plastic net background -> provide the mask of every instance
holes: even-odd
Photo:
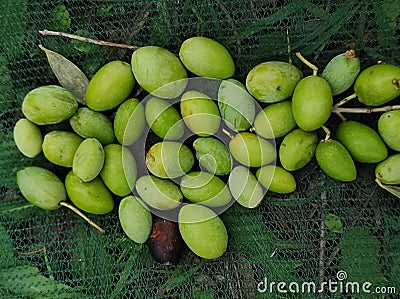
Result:
[[[223,257],[212,261],[202,260],[187,251],[177,266],[164,266],[154,262],[145,245],[138,245],[127,239],[119,225],[116,211],[105,216],[92,216],[106,230],[107,234],[100,234],[71,212],[64,209],[47,212],[28,205],[17,189],[15,173],[21,167],[27,165],[47,165],[42,155],[32,160],[22,157],[12,139],[12,127],[22,115],[20,107],[25,94],[34,87],[57,82],[39,45],[63,54],[78,65],[90,78],[101,65],[116,58],[130,62],[131,50],[84,44],[60,37],[43,37],[37,32],[44,29],[80,33],[98,39],[140,46],[157,45],[177,53],[182,40],[198,34],[213,38],[226,46],[234,58],[237,66],[235,77],[243,81],[248,71],[258,63],[274,59],[291,61],[307,73],[311,72],[294,55],[298,50],[321,69],[335,55],[354,47],[364,68],[379,60],[400,65],[399,21],[400,5],[397,0],[381,1],[364,0],[330,1],[222,1],[119,1],[103,0],[81,1],[52,1],[2,0],[0,4],[0,282],[0,298],[275,298],[311,298],[320,297],[347,298],[353,295],[325,291],[320,294],[263,292],[257,290],[265,280],[279,282],[313,282],[317,287],[330,280],[338,281],[337,272],[345,270],[350,281],[371,282],[373,286],[394,287],[400,293],[400,201],[375,185],[373,166],[358,165],[359,177],[355,182],[343,184],[327,178],[313,161],[303,169],[295,172],[298,183],[297,191],[284,197],[268,193],[261,206],[250,211],[235,205],[221,216],[229,232],[228,251]],[[351,119],[360,119],[376,127],[377,115],[351,115]],[[329,124],[333,127],[339,120],[332,117]],[[363,298],[367,294],[355,294],[353,298]],[[370,298],[378,298],[378,294],[371,294]]]

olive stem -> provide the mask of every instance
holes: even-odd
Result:
[[[346,97],[334,105],[333,109],[335,109],[339,107],[353,99],[357,97],[358,96],[354,93]]]
[[[331,133],[329,129],[325,126],[323,125],[321,128],[323,129],[326,135],[325,138],[321,141],[324,142],[325,142],[329,140],[330,138]]]
[[[394,110],[400,110],[400,105],[394,105],[394,106],[374,107],[375,108],[370,107],[362,108],[348,108],[334,107],[332,110],[332,112],[337,114],[344,113],[373,113],[386,112]]]
[[[111,42],[84,37],[78,35],[55,31],[45,30],[40,30],[39,33],[44,36],[57,36],[66,37],[72,39],[78,40],[83,42],[95,44],[103,46],[107,46],[116,47],[135,50],[139,48],[140,47],[136,46],[125,44]]]
[[[395,85],[396,89],[400,89],[400,79],[393,79],[392,83]]]
[[[232,139],[233,137],[233,136],[229,131],[224,128],[222,130],[224,134],[228,136],[228,137]]]
[[[349,59],[354,58],[356,57],[355,52],[356,51],[352,49],[345,52],[345,58]]]
[[[296,56],[305,64],[313,70],[313,75],[316,76],[318,72],[318,67],[313,64],[306,59],[305,58],[300,52],[296,52]]]
[[[90,219],[88,217],[75,207],[66,202],[62,201],[58,204],[71,210],[86,221],[87,222],[98,230],[102,233],[103,233],[106,231],[103,229]]]

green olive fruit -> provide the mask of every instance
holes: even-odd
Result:
[[[40,154],[42,151],[43,136],[41,131],[39,127],[35,124],[25,118],[22,118],[17,121],[14,127],[13,131],[13,135],[14,141],[19,151],[26,157],[33,158]]]
[[[65,201],[67,196],[64,184],[52,171],[38,166],[29,166],[17,171],[17,184],[22,194],[29,202],[38,207],[45,210],[54,210],[62,207],[58,204],[62,201]]]
[[[234,79],[228,79],[221,82],[218,92],[218,105],[221,116],[227,126],[236,131],[244,131],[249,129],[255,118],[255,105],[254,100],[251,95],[247,91],[245,85],[239,81]]]
[[[100,214],[98,215],[106,214],[112,211],[114,207],[114,201],[112,196],[110,192],[99,177],[96,178],[89,182],[84,182],[71,171],[67,175],[65,179],[65,186],[68,196],[74,205],[78,208],[86,212],[93,214]]]
[[[174,184],[171,180],[163,179],[156,177],[152,175],[145,175],[140,177],[139,177],[135,184],[136,190],[140,198],[148,205],[153,208],[160,210],[168,210],[173,209],[179,206],[183,199],[183,195],[178,186]]]
[[[224,182],[218,177],[210,173],[202,171],[195,171],[187,174],[183,176],[180,183],[180,187],[181,191],[185,198],[192,202],[202,204],[206,206],[213,207],[219,207],[223,206],[227,204],[231,201],[231,194],[228,188]]]
[[[228,186],[230,190],[232,195],[239,204],[247,208],[255,208],[260,204],[264,197],[265,193],[262,186],[258,181],[256,177],[247,167],[240,165],[233,168],[229,176],[228,182]]]
[[[179,59],[172,53],[166,49],[155,46],[143,46],[133,52],[131,59],[132,71],[139,85],[146,91],[159,98],[170,99],[177,97],[183,92],[187,84],[187,72]]]
[[[105,158],[103,167],[100,173],[101,178],[110,191],[115,194],[122,197],[126,196],[131,193],[135,185],[137,177],[137,164],[135,159],[133,155],[129,149],[121,145],[117,144],[109,144],[104,147]]]
[[[216,103],[209,97],[203,93],[197,91],[188,91],[183,94],[181,99],[180,106],[181,114],[186,125],[193,133],[199,136],[204,137],[209,136],[215,134],[218,130],[220,126],[220,115],[218,107]]]
[[[378,124],[378,130],[379,134],[388,147],[396,151],[400,151],[400,110],[389,111],[384,113],[379,117]]]
[[[317,145],[315,153],[315,157],[318,164],[325,174],[337,180],[347,182],[354,181],[357,177],[357,170],[352,157],[349,151],[338,141],[333,139],[328,139],[330,140],[322,141]]]
[[[122,199],[119,205],[119,209],[118,214],[120,223],[122,228],[124,232],[129,238],[135,242],[140,244],[145,243],[148,239],[152,229],[152,217],[150,212],[140,198],[131,195]]]
[[[66,89],[62,87],[54,85],[50,85],[48,86],[42,86],[34,89],[27,93],[22,104],[22,111],[25,117],[32,122],[39,125],[46,125],[59,123],[68,119],[73,115],[78,108],[78,103],[72,94]]]
[[[97,139],[93,138],[87,138],[81,142],[77,149],[73,158],[72,170],[76,176],[80,178],[83,182],[87,182],[92,180],[99,175],[103,167],[104,163],[105,155],[103,147]]]
[[[176,108],[170,103],[168,101],[152,97],[146,102],[145,109],[145,114],[146,120],[150,128],[156,135],[165,140],[177,140],[183,137],[185,127],[183,121],[180,114]]]
[[[229,148],[232,155],[235,160],[242,164],[246,166],[253,167],[259,167],[263,165],[268,164],[276,160],[276,151],[274,145],[267,140],[260,137],[253,133],[247,132],[240,132],[231,139],[229,143]]]
[[[350,50],[333,57],[325,67],[321,75],[329,84],[332,90],[332,93],[334,96],[342,93],[347,90],[352,86],[356,79],[360,71],[360,59],[355,56],[354,50]]]
[[[294,129],[297,125],[294,119],[292,111],[292,101],[287,100],[280,102],[271,104],[267,106],[256,115],[253,126],[256,133],[262,137],[269,139],[279,138],[284,136]]]
[[[306,132],[299,128],[296,128],[285,136],[279,148],[279,157],[282,167],[288,171],[294,171],[299,169],[303,167],[311,161],[314,156],[315,150],[318,144],[319,140],[316,132]]]
[[[400,67],[390,64],[377,64],[364,69],[357,77],[353,87],[359,101],[368,106],[380,106],[400,96]]]
[[[220,43],[215,40],[201,36],[196,36],[185,40],[181,45],[179,52],[179,56],[183,64],[189,71],[198,76],[211,78],[224,79],[231,77],[235,71],[235,65],[232,57],[227,49]]]
[[[399,153],[388,156],[385,160],[384,160],[377,165],[375,169],[375,173],[376,177],[377,178],[384,184],[394,184],[396,185],[400,184],[400,155]]]
[[[290,63],[278,61],[269,61],[258,64],[248,72],[246,79],[246,86],[250,94],[260,102],[269,103],[273,103],[283,101],[291,96],[297,84],[303,76],[303,75],[300,69]]]
[[[81,137],[74,133],[67,131],[55,130],[48,133],[44,136],[42,147],[43,153],[47,160],[57,165],[67,167],[72,167],[73,163],[73,159],[77,149],[83,140]]]
[[[91,109],[97,111],[102,111],[109,110],[116,107],[124,101],[129,96],[133,89],[135,84],[135,80],[132,72],[131,67],[128,63],[118,60],[114,60],[106,64],[99,69],[90,80],[86,90],[85,98],[87,106]]]
[[[226,252],[228,241],[228,236],[226,228],[223,222],[214,211],[207,207],[196,204],[187,204],[180,209],[178,216],[178,220],[179,230],[184,241],[191,251],[202,258],[209,259],[215,259],[221,257]]]
[[[333,103],[333,98],[331,89],[327,81],[321,77],[317,76],[308,76],[299,81],[295,88],[292,99],[292,110],[295,121],[300,128],[305,131],[313,131],[319,129],[327,121],[331,114]]]
[[[296,182],[295,178],[292,173],[279,166],[271,165],[265,165],[257,170],[256,177],[263,187],[270,191],[280,194],[287,194],[295,191],[296,187]]]
[[[365,124],[355,121],[346,120],[340,123],[336,132],[336,139],[344,145],[350,153],[354,160],[365,163],[377,163],[385,159],[388,155],[387,147],[377,132],[372,128]]]
[[[115,137],[120,144],[127,146],[131,145],[139,139],[142,135],[145,129],[145,125],[146,125],[144,108],[141,102],[137,99],[132,98],[126,100],[119,106],[115,115],[113,124]]]
[[[172,141],[164,141],[153,144],[146,154],[146,165],[149,171],[154,175],[161,178],[176,178],[181,176],[189,171],[193,167],[194,163],[194,156],[190,148],[185,145],[178,142]]]
[[[115,141],[115,137],[113,129],[113,125],[111,121],[107,116],[100,112],[94,111],[86,107],[83,107],[78,109],[74,115],[68,120],[74,132],[83,137],[84,138],[95,138],[99,140],[104,146]]]
[[[193,147],[196,152],[196,157],[200,164],[202,166],[209,172],[218,175],[226,175],[230,173],[232,166],[232,158],[228,149],[226,145],[219,140],[215,138],[211,137],[198,137],[193,143]]]

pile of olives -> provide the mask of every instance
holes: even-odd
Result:
[[[379,120],[378,131],[360,122],[346,119],[338,112],[339,104],[334,105],[334,97],[352,88],[359,102],[367,106],[381,106],[400,96],[400,67],[387,64],[377,64],[361,71],[359,59],[350,51],[334,57],[319,76],[317,68],[298,55],[315,70],[312,75],[306,76],[296,65],[281,61],[266,61],[249,70],[245,83],[234,79],[235,65],[232,56],[222,44],[209,38],[198,36],[183,41],[178,56],[159,46],[144,46],[134,51],[130,63],[114,60],[101,67],[88,83],[83,103],[76,100],[70,90],[58,85],[41,86],[29,91],[22,103],[23,118],[17,121],[14,128],[14,139],[19,150],[27,157],[33,158],[42,153],[47,160],[65,170],[65,175],[57,174],[41,166],[30,166],[17,171],[17,182],[23,196],[34,205],[47,210],[58,209],[69,199],[76,208],[90,214],[106,214],[112,212],[116,205],[121,226],[126,235],[136,243],[148,243],[157,261],[165,263],[176,262],[184,244],[201,258],[216,259],[225,253],[228,243],[227,230],[219,215],[236,203],[248,209],[258,207],[268,192],[287,194],[296,190],[296,178],[293,173],[308,164],[314,157],[325,174],[344,183],[357,179],[356,163],[376,163],[376,177],[384,184],[400,184],[400,153],[388,155],[393,151],[400,151],[400,110],[394,110],[383,113]],[[328,131],[325,125],[334,111],[344,119],[336,129],[335,140],[328,135],[321,141],[317,134],[318,129]],[[144,91],[145,97],[140,100],[133,95],[136,86]],[[43,135],[45,126],[54,128]],[[68,124],[57,129],[57,124]]]

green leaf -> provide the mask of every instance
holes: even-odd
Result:
[[[71,18],[68,10],[65,5],[60,4],[53,8],[51,16],[52,16],[52,18],[50,23],[51,29],[52,30],[63,31],[71,27]]]
[[[1,7],[0,46],[9,60],[10,61],[15,59],[21,55],[23,50],[23,43],[25,39],[28,20],[28,14],[27,10],[28,0],[1,0]]]
[[[212,299],[216,298],[216,295],[214,290],[213,289],[205,290],[201,290],[198,288],[194,288],[192,292],[192,295],[193,299]]]
[[[0,225],[0,269],[5,269],[10,267],[15,266],[16,260],[14,254],[14,249],[12,241],[6,229],[3,225]],[[5,270],[0,270],[3,271]]]
[[[0,272],[0,286],[15,294],[24,295],[28,295],[32,298],[82,298],[84,294],[74,293],[72,288],[62,283],[60,283],[52,279],[46,277],[42,275],[37,267],[29,266],[18,266]]]
[[[343,233],[343,226],[341,221],[339,217],[331,213],[327,213],[329,214],[326,214],[324,222],[326,226],[330,231],[338,233]]]
[[[353,227],[355,228],[350,228],[345,231],[339,245],[341,249],[341,257],[340,266],[342,270],[346,271],[348,281],[363,283],[365,282],[369,282],[377,286],[382,285],[387,282],[386,278],[383,276],[381,266],[379,262],[380,250],[380,241],[365,228],[361,228]]]
[[[389,47],[393,46],[393,42],[397,42],[397,37],[396,30],[398,19],[400,12],[400,2],[397,0],[388,0],[383,3],[374,2],[373,8],[376,16],[377,24],[377,35],[379,44],[384,47]]]
[[[376,179],[377,184],[382,188],[397,197],[400,198],[400,186],[392,185],[386,185],[381,183],[379,179]]]
[[[72,39],[71,42],[76,50],[86,54],[90,54],[95,52],[99,50],[101,46],[99,45],[94,44],[78,40]],[[77,30],[74,34],[82,37],[94,39],[96,40],[97,38],[95,35],[90,32],[86,30],[80,29],[81,30]]]
[[[86,91],[89,81],[85,74],[72,62],[60,54],[53,51],[47,49],[41,45],[38,46],[44,51],[46,55],[51,68],[52,69],[60,84],[62,86],[71,92],[79,103],[85,104],[85,95]]]
[[[388,262],[390,270],[390,282],[394,284],[394,288],[395,286],[397,291],[400,289],[400,255],[399,251],[400,245],[400,236],[398,235],[391,239],[391,240],[388,247],[389,251]]]

